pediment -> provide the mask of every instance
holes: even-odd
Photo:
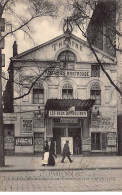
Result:
[[[64,34],[62,35],[57,37],[45,43],[26,51],[10,59],[15,60],[20,60],[43,61],[56,61],[58,56],[61,52],[65,50],[69,50],[73,52],[76,55],[77,59],[78,62],[91,63],[97,63],[96,59],[93,53],[90,49],[88,43],[85,41],[72,34],[71,36],[70,43],[68,46],[65,41],[65,36]],[[98,57],[101,61],[101,62],[108,63],[115,63],[115,58],[94,47],[94,49]]]

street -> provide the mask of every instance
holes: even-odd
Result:
[[[105,169],[83,170],[52,170],[47,169],[49,170],[44,169],[46,170],[25,171],[12,171],[0,172],[0,191],[60,191],[66,191],[64,192],[70,191],[74,192],[75,191],[120,191],[122,190],[122,169]]]

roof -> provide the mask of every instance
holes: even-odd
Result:
[[[45,107],[48,110],[65,110],[63,111],[67,110],[73,106],[75,107],[75,110],[85,110],[85,111],[90,109],[93,105],[95,101],[96,100],[90,99],[85,100],[77,99],[48,99]]]

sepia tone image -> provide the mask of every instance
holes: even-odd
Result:
[[[76,192],[109,191],[122,191],[122,37],[122,0],[0,0],[0,192]]]

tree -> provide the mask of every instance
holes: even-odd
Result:
[[[71,3],[69,8],[73,10],[73,14],[69,17],[69,22],[73,24],[71,25],[77,26],[80,30],[82,34],[87,40],[89,47],[94,55],[98,64],[101,68],[101,69],[105,74],[109,80],[110,82],[120,95],[121,96],[122,96],[122,92],[118,85],[114,83],[110,76],[105,69],[102,62],[97,55],[94,46],[106,52],[110,55],[113,55],[115,58],[116,52],[117,51],[122,51],[118,43],[118,48],[115,43],[116,39],[116,36],[122,36],[121,32],[118,31],[117,27],[119,20],[120,15],[118,15],[118,19],[116,22],[116,13],[119,12],[119,4],[117,4],[115,0],[109,0],[106,2],[103,0],[97,0],[99,1],[93,0],[75,0],[72,5]],[[108,44],[108,47],[103,48],[103,42],[106,41],[106,44]],[[89,26],[86,25],[89,23]],[[100,39],[101,38],[100,42],[98,39]],[[104,38],[105,40],[103,40],[103,36]]]
[[[56,12],[57,8],[51,1],[41,0],[15,0],[1,0],[0,3],[0,26],[2,26],[4,21],[1,17],[5,17],[6,20],[5,23],[9,28],[8,29],[7,27],[5,32],[2,32],[2,28],[0,28],[0,44],[1,46],[5,38],[9,35],[17,36],[16,35],[15,33],[19,30],[21,30],[26,34],[24,35],[28,35],[31,40],[33,40],[32,37],[29,32],[31,31],[31,27],[29,25],[33,19],[38,18],[44,16],[56,16]],[[4,141],[3,122],[3,118],[2,91],[2,82],[1,78],[2,72],[2,48],[0,48],[0,166],[4,166]],[[18,4],[23,6],[23,10],[21,13],[17,7]],[[11,17],[8,16],[11,14]]]

